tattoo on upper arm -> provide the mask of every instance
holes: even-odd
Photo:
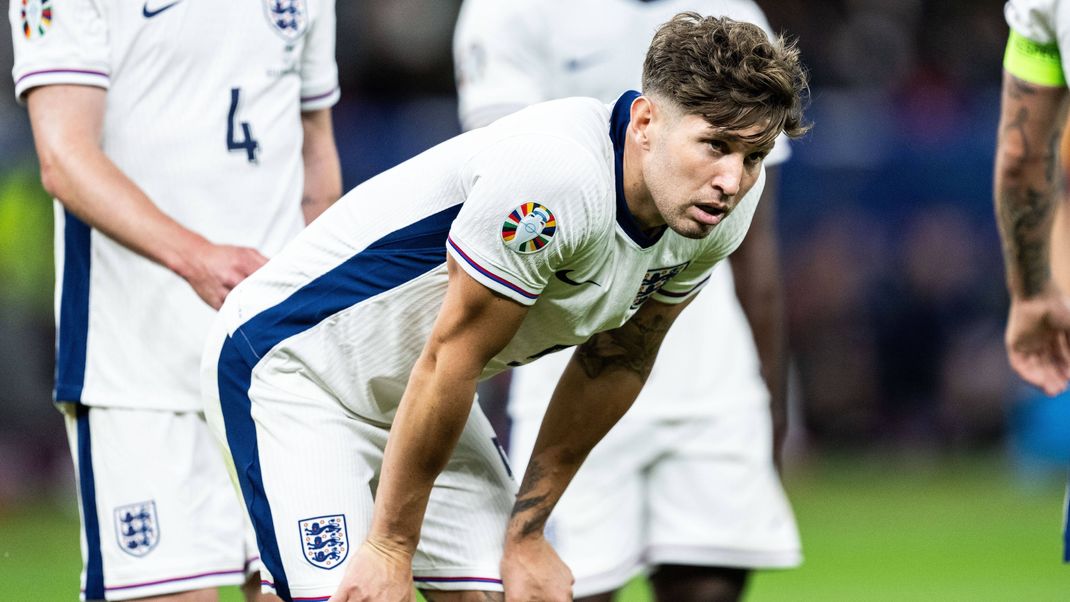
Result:
[[[514,517],[526,512],[534,513],[524,523],[521,530],[522,536],[527,536],[542,530],[552,510],[547,503],[548,495],[531,495],[545,476],[545,471],[538,460],[532,458],[527,468],[512,511]]]
[[[662,314],[644,315],[641,311],[619,328],[596,334],[576,349],[575,356],[589,378],[595,378],[614,370],[624,370],[636,373],[644,383],[652,368],[660,344],[672,322],[669,318]]]

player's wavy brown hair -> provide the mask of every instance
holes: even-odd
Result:
[[[700,115],[718,130],[741,130],[757,125],[765,126],[762,134],[746,141],[761,145],[770,142],[781,130],[794,139],[806,133],[812,125],[804,121],[803,111],[808,95],[808,78],[794,41],[778,36],[771,40],[759,26],[726,18],[704,17],[694,12],[683,12],[658,28],[648,51],[643,68],[643,91],[646,95],[670,99],[686,113]]]

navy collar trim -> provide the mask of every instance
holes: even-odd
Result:
[[[627,129],[630,122],[630,109],[634,100],[640,96],[639,92],[629,90],[625,93],[615,102],[610,119],[610,137],[614,147],[615,163],[616,202],[617,208],[616,216],[617,222],[631,240],[644,249],[653,246],[661,238],[664,228],[660,229],[656,235],[652,237],[643,232],[634,216],[629,209],[625,198],[623,178],[623,159]]]

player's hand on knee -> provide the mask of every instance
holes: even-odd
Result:
[[[501,570],[506,602],[567,602],[572,600],[572,586],[575,581],[570,570],[553,549],[551,545],[541,536],[529,536],[521,540],[507,542],[501,565]]]
[[[328,602],[411,602],[415,600],[413,583],[411,554],[367,539],[349,561],[342,581]]]
[[[200,297],[209,305],[215,309],[219,308],[228,293],[240,282],[267,262],[267,258],[252,248],[208,243],[193,257],[189,258],[189,263],[180,273]]]

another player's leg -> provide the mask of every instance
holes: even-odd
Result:
[[[658,602],[735,602],[740,599],[747,583],[749,571],[745,569],[675,565],[664,565],[656,568],[650,578]]]
[[[127,600],[136,599],[210,602],[217,599],[216,587],[242,584],[246,560],[242,542],[242,510],[228,479],[224,465],[199,413],[183,413],[63,404],[78,477],[84,566],[83,597],[88,600]]]
[[[275,595],[262,592],[261,580],[262,580],[260,571],[257,571],[247,579],[241,588],[244,599],[248,602],[282,602],[281,598]]]
[[[671,451],[650,468],[648,485],[649,537],[646,555],[654,569],[651,578],[658,602],[722,601],[733,602],[742,597],[751,570],[796,567],[802,560],[794,518],[772,462],[770,417],[767,406],[756,399],[712,416],[663,421],[658,433],[668,433],[676,443]]]

